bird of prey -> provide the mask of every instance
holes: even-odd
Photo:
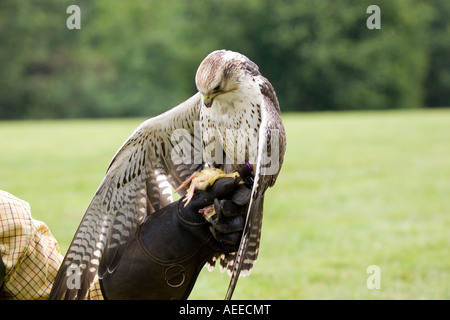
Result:
[[[204,169],[205,165],[231,173],[247,162],[253,170],[252,191],[242,238],[237,252],[213,257],[208,266],[213,266],[220,257],[221,270],[227,269],[231,279],[226,298],[231,298],[239,276],[248,274],[258,256],[261,229],[264,194],[267,188],[273,186],[283,163],[285,148],[285,131],[281,121],[279,104],[274,89],[268,80],[262,76],[256,64],[240,53],[224,50],[219,50],[211,53],[202,61],[197,71],[195,79],[198,92],[189,99],[163,114],[147,120],[136,129],[115,154],[77,230],[58,273],[50,295],[50,299],[83,299],[97,274],[100,279],[108,272],[113,273],[130,241],[145,216],[173,202],[173,191],[196,172]],[[187,193],[181,187],[177,192],[183,197]]]

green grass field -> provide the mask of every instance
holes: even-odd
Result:
[[[242,299],[450,299],[450,109],[371,112],[292,114],[282,115],[287,131],[287,149],[284,165],[275,187],[267,191],[260,256],[250,277],[240,279],[233,298]],[[0,188],[28,201],[35,219],[45,221],[58,241],[64,253],[114,153],[143,119],[89,120],[0,122]],[[190,299],[223,299],[230,278],[216,270],[210,273],[205,270],[201,273]],[[365,282],[370,275],[366,272],[368,265],[376,265],[380,268],[381,289],[368,289]]]

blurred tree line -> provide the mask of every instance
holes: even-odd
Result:
[[[196,93],[194,78],[199,63],[212,50],[225,48],[243,53],[259,65],[261,71],[275,86],[283,111],[407,108],[450,106],[450,0],[393,0],[387,1],[342,0],[338,1],[326,0],[305,1],[297,0],[270,1],[266,0],[176,0],[164,1],[136,0],[132,1],[82,0],[0,0],[0,119],[35,118],[154,116],[174,106]],[[369,30],[366,26],[367,6],[377,4],[381,10],[381,30]],[[74,4],[81,8],[81,30],[70,30],[66,27],[67,7]]]

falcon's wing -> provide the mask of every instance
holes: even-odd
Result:
[[[176,188],[202,164],[194,160],[194,148],[199,145],[194,140],[195,123],[198,119],[201,105],[201,94],[196,94],[187,101],[159,116],[143,122],[132,134],[115,155],[78,228],[58,273],[51,292],[50,299],[83,299],[87,292],[96,274],[101,278],[105,273],[114,271],[130,239],[145,216],[172,202],[172,188]]]
[[[228,268],[232,268],[231,278],[226,297],[227,301],[231,298],[240,275],[244,276],[249,274],[258,255],[262,223],[263,211],[264,194],[267,188],[273,186],[280,170],[284,158],[286,138],[284,128],[281,120],[279,107],[277,101],[272,97],[265,95],[264,101],[261,105],[261,124],[259,133],[257,161],[254,180],[251,197],[248,208],[246,222],[238,251],[235,254],[234,259],[228,260]]]

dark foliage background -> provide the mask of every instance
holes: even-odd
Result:
[[[271,80],[278,94],[283,111],[338,110],[437,107],[450,105],[450,2],[446,0],[421,1],[417,0],[364,1],[358,0],[273,1],[265,0],[225,0],[157,1],[153,0],[115,1],[37,0],[29,1],[1,0],[0,5],[0,119],[152,116],[171,108],[195,93],[194,76],[199,63],[212,50],[225,48],[241,52],[258,64],[263,74]],[[66,27],[67,7],[76,3],[81,9],[81,30],[70,30]],[[376,3],[381,9],[381,30],[370,30],[366,27],[367,7]]]

